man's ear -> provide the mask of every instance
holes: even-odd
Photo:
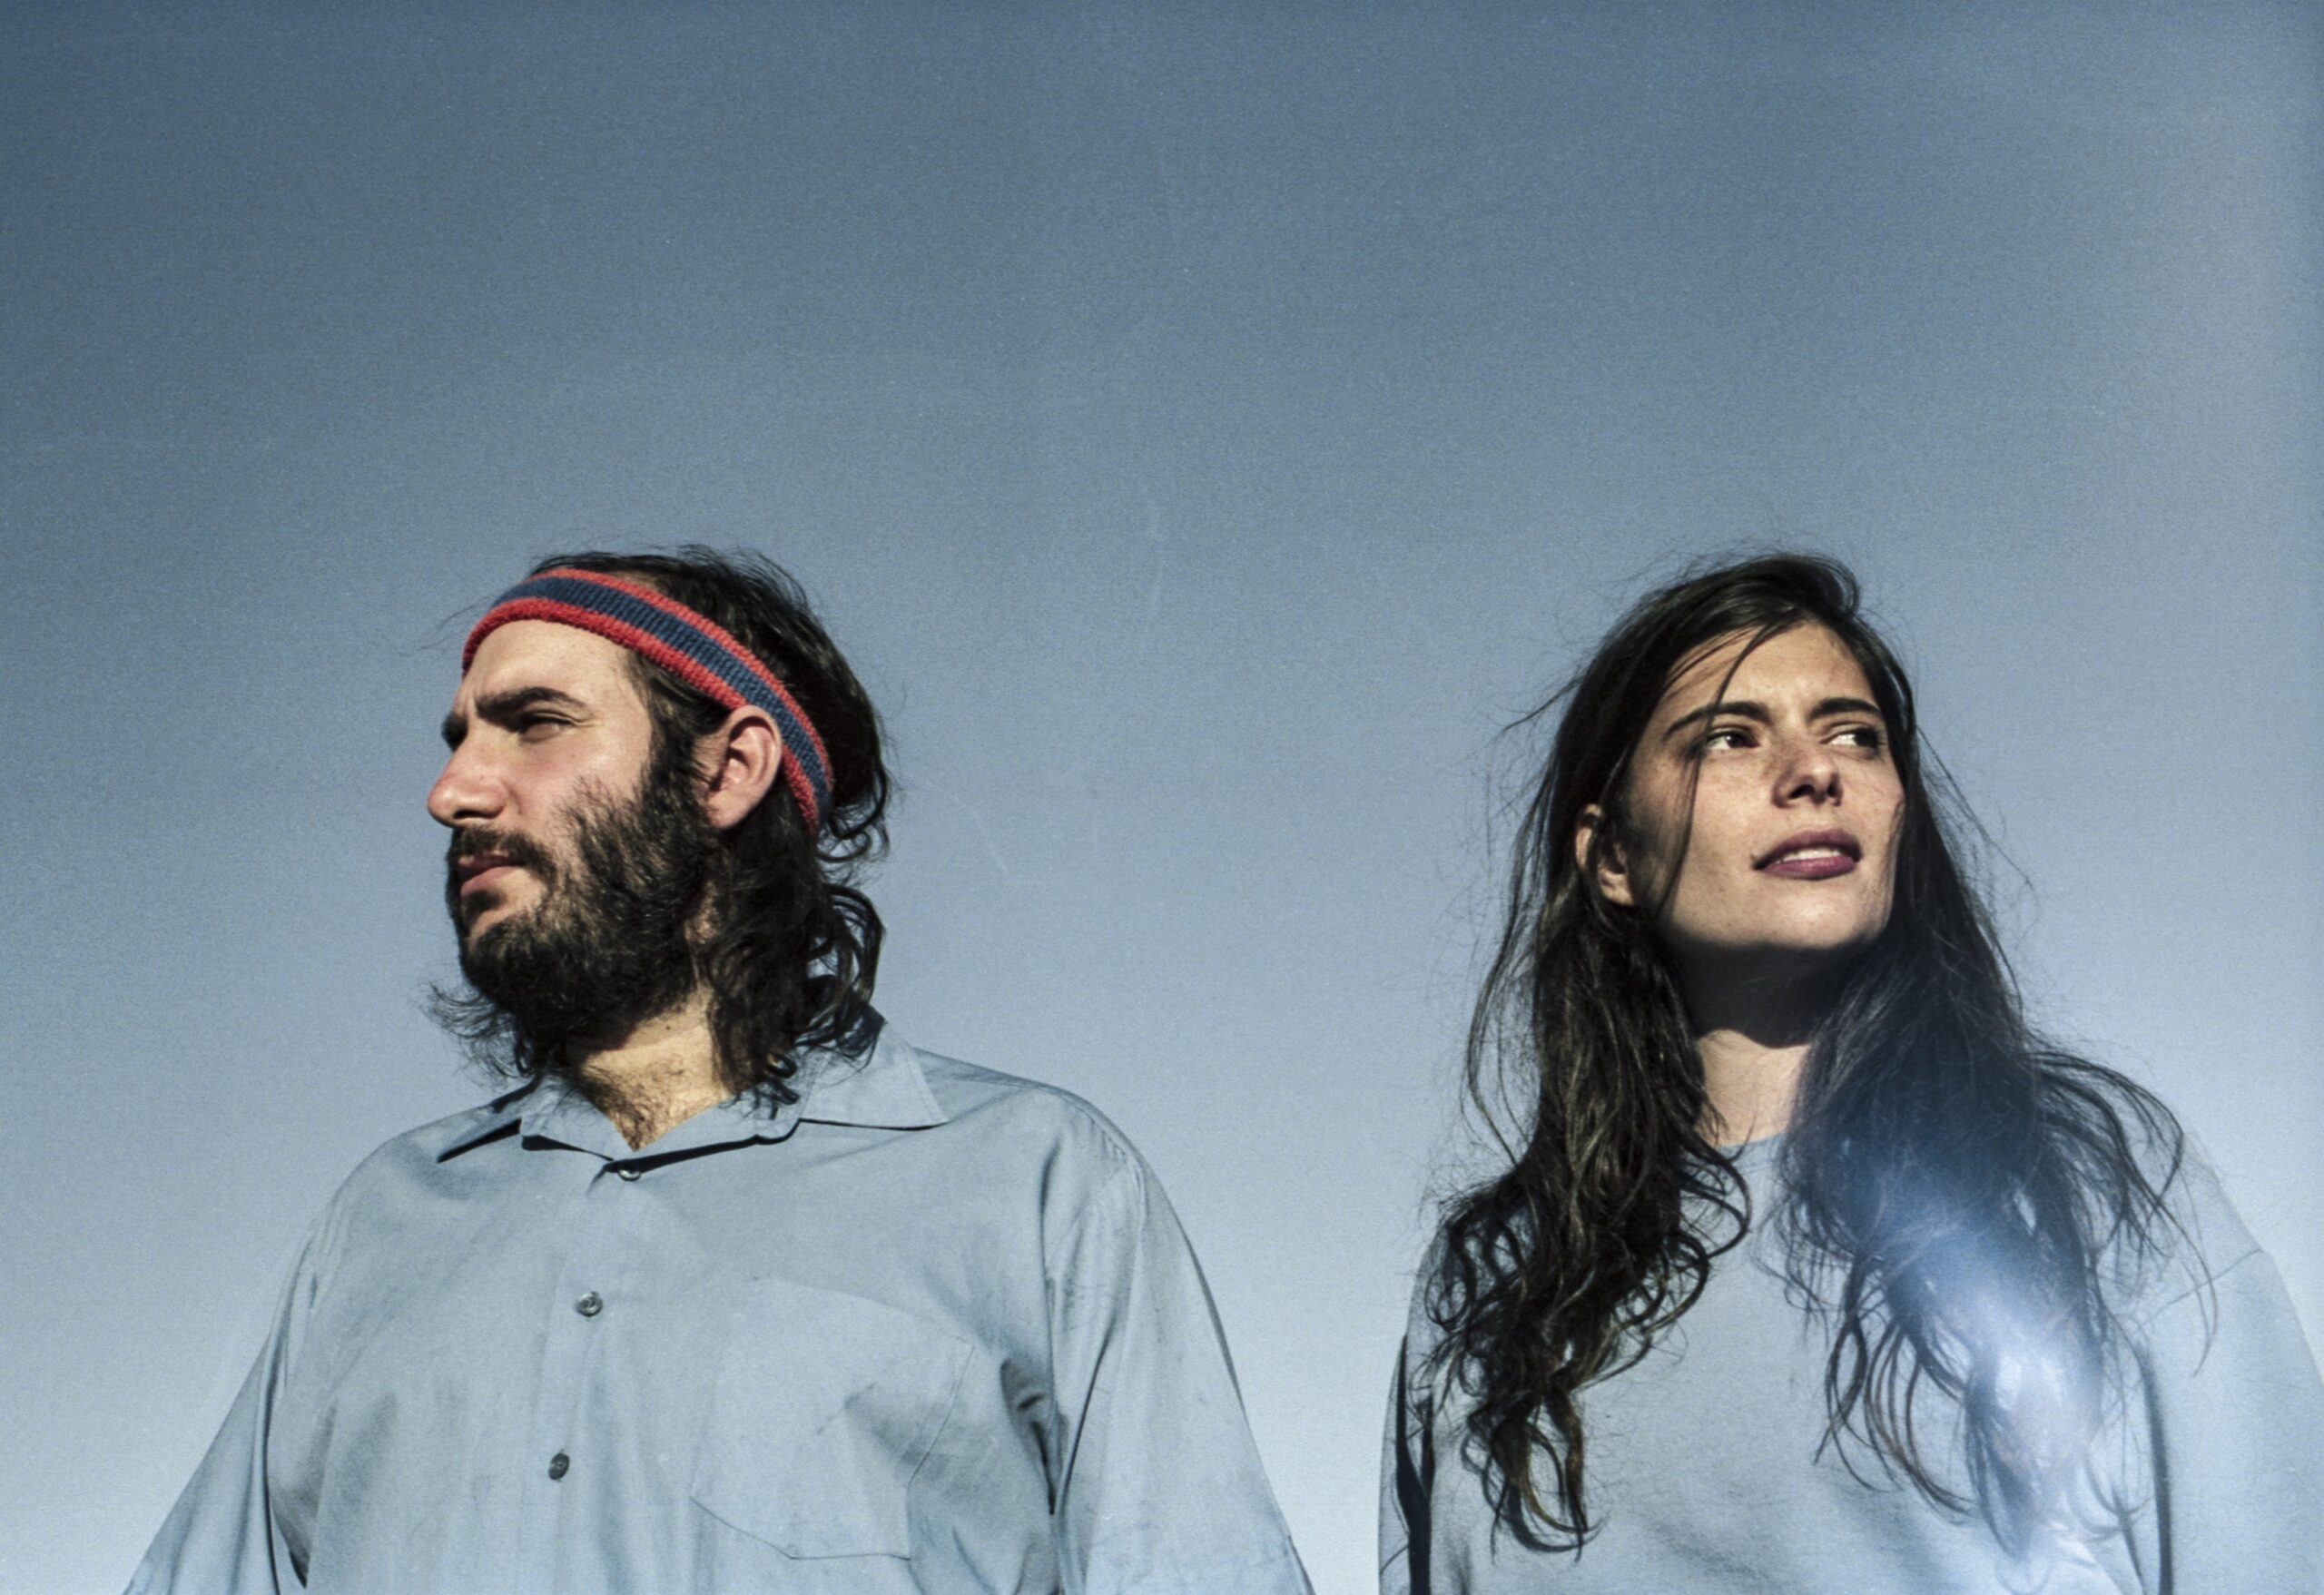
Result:
[[[1620,843],[1610,835],[1598,850],[1593,882],[1601,899],[1614,906],[1629,909],[1636,904]],[[1574,838],[1577,863],[1586,875],[1591,872],[1591,841],[1607,818],[1600,804],[1587,804],[1577,824]]]
[[[731,711],[722,724],[697,743],[697,763],[705,817],[714,829],[724,832],[742,822],[767,795],[778,779],[784,754],[779,734],[766,711],[746,704]]]

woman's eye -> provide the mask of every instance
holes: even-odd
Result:
[[[1877,752],[1886,744],[1884,732],[1877,726],[1865,725],[1847,728],[1839,734],[1841,739],[1855,746],[1869,751]]]
[[[1697,744],[1701,750],[1729,749],[1750,745],[1750,734],[1748,728],[1740,726],[1716,727],[1704,734]]]

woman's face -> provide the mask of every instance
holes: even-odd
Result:
[[[1654,911],[1689,997],[1706,993],[1702,982],[1779,977],[1822,969],[1877,936],[1889,917],[1903,788],[1869,683],[1854,656],[1828,629],[1807,623],[1768,637],[1744,655],[1749,633],[1724,637],[1681,664],[1652,714],[1634,755],[1627,797],[1628,846],[1604,849],[1596,882],[1609,902]],[[1576,841],[1584,847],[1598,812],[1591,809]]]

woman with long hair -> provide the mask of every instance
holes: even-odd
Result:
[[[1716,567],[1649,595],[1620,623],[1561,696],[1563,715],[1515,846],[1508,917],[1468,1038],[1469,1086],[1481,1108],[1513,1105],[1498,1173],[1450,1200],[1420,1279],[1390,1412],[1383,1485],[1383,1588],[1395,1595],[1496,1591],[2324,1591],[2324,1391],[2281,1284],[2161,1102],[2121,1074],[2049,1043],[2029,1027],[1985,909],[1963,870],[1896,657],[1859,614],[1854,578],[1831,560],[1777,555]]]

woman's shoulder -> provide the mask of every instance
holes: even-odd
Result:
[[[2144,1214],[2122,1216],[2109,1237],[2107,1259],[2120,1310],[2133,1322],[2148,1323],[2186,1299],[2206,1295],[2221,1278],[2264,1255],[2240,1215],[2213,1159],[2191,1132],[2171,1120],[2158,1127],[2142,1127],[2132,1144],[2138,1170],[2152,1195]]]
[[[1440,1216],[1412,1272],[1403,1344],[1406,1365],[1415,1371],[1428,1364],[1443,1336],[1436,1305],[1441,1296],[1448,1251],[1447,1231]]]

